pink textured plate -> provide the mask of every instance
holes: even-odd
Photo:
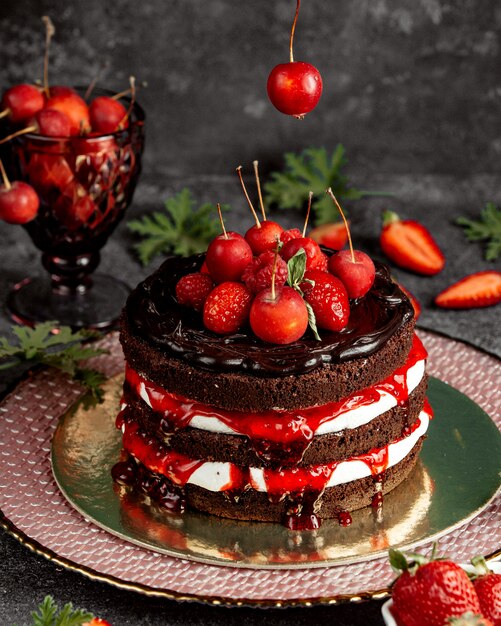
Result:
[[[190,561],[151,551],[114,536],[85,519],[69,505],[57,488],[50,469],[50,442],[59,418],[80,395],[79,388],[59,373],[46,370],[23,382],[0,404],[0,507],[3,513],[2,525],[29,547],[67,567],[75,569],[91,577],[146,593],[179,599],[204,601],[216,604],[278,606],[335,602],[346,600],[358,601],[362,599],[387,595],[392,573],[385,559],[327,567],[271,570],[237,569]],[[422,337],[429,352],[429,372],[465,393],[486,411],[499,426],[501,422],[499,390],[501,386],[501,366],[498,360],[461,343],[424,331]],[[498,497],[473,520],[442,538],[439,548],[457,561],[466,561],[474,553],[493,554],[500,548],[501,502]],[[97,358],[95,365],[111,376],[119,372],[123,364],[116,333],[101,341],[111,354]]]

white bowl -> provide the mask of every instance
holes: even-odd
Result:
[[[384,603],[381,610],[384,621],[387,626],[399,626],[391,612],[391,608],[393,605],[393,601],[394,600],[390,599]],[[501,573],[501,561],[497,561],[495,562],[489,562],[488,565],[489,569],[496,573]],[[463,569],[468,572],[473,572],[474,570],[473,566],[469,564],[460,564]]]

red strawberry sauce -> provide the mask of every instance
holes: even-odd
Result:
[[[251,414],[226,411],[188,400],[167,392],[142,377],[129,366],[126,371],[126,380],[131,390],[138,395],[142,384],[153,410],[163,415],[173,430],[188,427],[194,415],[215,416],[237,433],[247,436],[255,452],[263,458],[283,461],[282,467],[262,470],[269,500],[277,502],[287,498],[290,504],[284,523],[291,530],[317,529],[322,523],[315,511],[315,505],[340,461],[322,465],[303,467],[297,466],[317,428],[326,421],[334,419],[346,411],[378,401],[383,391],[392,394],[403,407],[408,401],[406,374],[408,369],[428,355],[416,335],[407,363],[390,377],[371,388],[338,402],[293,412],[277,410]],[[167,447],[157,438],[142,430],[132,418],[123,411],[117,416],[117,427],[123,430],[123,448],[149,471],[168,478],[173,484],[182,489],[196,470],[204,464],[204,460],[194,460]],[[351,459],[361,461],[368,466],[376,483],[383,483],[388,463],[388,445]],[[238,498],[248,487],[255,487],[249,469],[230,464],[230,481],[221,489],[230,497]],[[338,517],[341,525],[349,525],[352,519],[347,511],[340,511]],[[420,426],[418,418],[413,425],[406,428],[401,438],[407,437]],[[376,492],[373,506],[379,506],[382,501],[382,486]],[[431,415],[431,408],[427,402],[424,410]]]

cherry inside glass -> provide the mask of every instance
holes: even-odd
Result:
[[[42,251],[42,264],[47,273],[43,276],[26,278],[16,285],[8,296],[7,305],[10,314],[16,322],[28,324],[50,320],[74,327],[107,328],[115,324],[130,288],[116,277],[94,273],[100,261],[100,251],[122,218],[131,201],[141,169],[141,156],[143,152],[145,113],[136,102],[132,107],[127,127],[112,134],[53,138],[30,133],[16,138],[10,143],[7,158],[10,176],[14,180],[22,180],[33,186],[40,198],[40,208],[36,218],[24,226],[36,247]],[[113,96],[112,92],[95,88],[91,96],[106,95]],[[127,110],[130,106],[130,99],[121,98]]]

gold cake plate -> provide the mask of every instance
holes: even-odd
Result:
[[[52,442],[52,465],[55,478],[62,492],[75,509],[99,526],[123,539],[170,556],[216,565],[253,568],[307,568],[350,563],[377,558],[385,554],[389,546],[412,548],[425,541],[435,539],[470,520],[491,502],[500,485],[501,435],[486,413],[460,392],[434,378],[430,380],[428,397],[435,412],[421,455],[421,460],[408,479],[386,497],[381,511],[368,507],[352,513],[353,521],[349,527],[343,527],[335,520],[325,520],[316,531],[291,531],[279,524],[231,520],[189,511],[181,515],[167,512],[149,501],[112,482],[111,469],[120,457],[121,434],[114,425],[124,376],[118,375],[107,382],[105,403],[89,410],[82,407],[67,412],[59,422]]]

